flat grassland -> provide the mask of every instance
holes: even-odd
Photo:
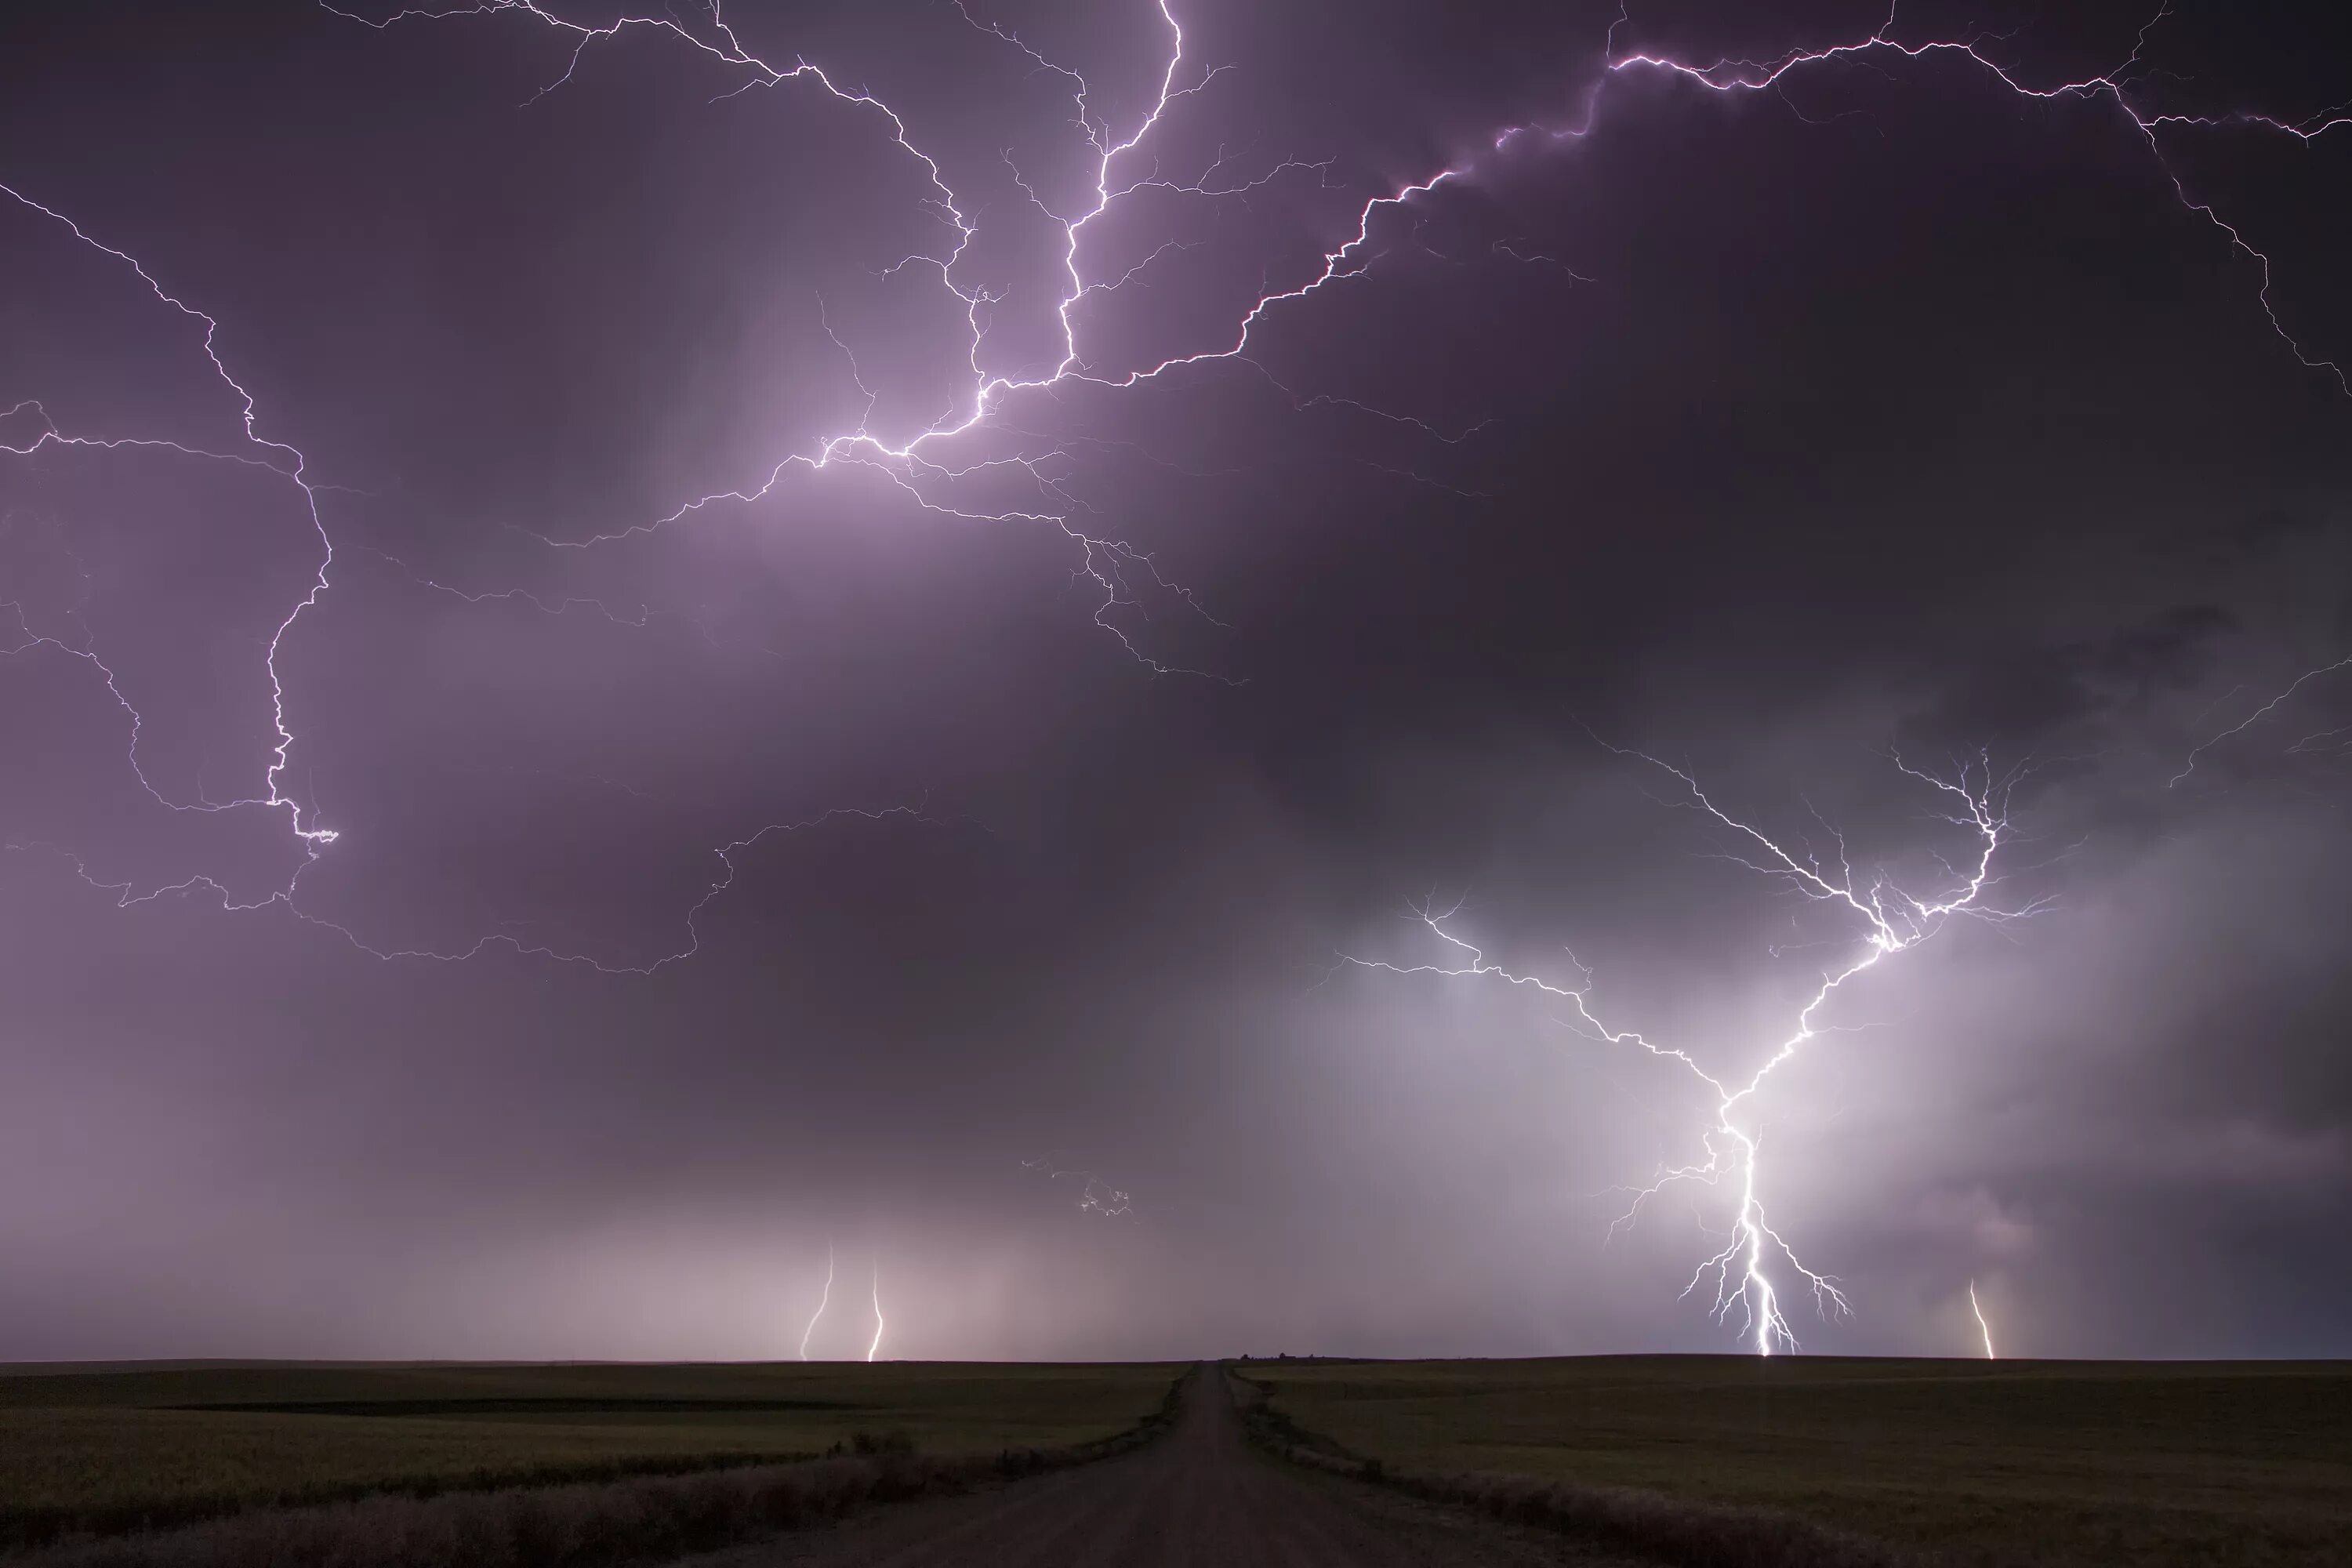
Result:
[[[933,1363],[629,1364],[328,1363],[123,1363],[69,1369],[0,1365],[0,1549],[78,1529],[108,1531],[177,1522],[252,1506],[323,1501],[383,1490],[416,1491],[583,1479],[743,1461],[801,1458],[902,1436],[923,1452],[948,1455],[1065,1446],[1121,1432],[1158,1407],[1178,1369],[1171,1365],[1010,1365]]]
[[[1394,1467],[1437,1472],[1498,1471],[1589,1485],[1633,1487],[1705,1501],[1768,1507],[1964,1559],[2220,1564],[2352,1563],[2352,1363],[2058,1363],[1660,1356],[1425,1363],[1244,1362],[1236,1371],[1273,1385],[1275,1406],[1302,1427]]]

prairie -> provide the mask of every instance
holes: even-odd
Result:
[[[1659,1356],[1423,1363],[1246,1362],[1235,1371],[1271,1388],[1274,1407],[1302,1429],[1390,1468],[1424,1474],[1492,1472],[1588,1487],[1628,1487],[1702,1503],[1774,1510],[1956,1561],[2263,1564],[2352,1562],[2352,1363],[2117,1363]]]
[[[105,1533],[158,1527],[251,1508],[320,1502],[365,1496],[607,1479],[883,1447],[950,1457],[1085,1444],[1128,1429],[1159,1406],[1178,1368],[1154,1365],[991,1365],[939,1363],[617,1364],[308,1364],[261,1363],[0,1368],[0,1548],[83,1531]]]

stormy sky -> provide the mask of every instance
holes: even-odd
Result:
[[[892,1355],[1041,1358],[1743,1349],[1692,1271],[1732,1237],[1738,1184],[1675,1185],[1611,1228],[1658,1170],[1706,1160],[1715,1098],[1680,1065],[1580,1031],[1568,1004],[1527,986],[1366,967],[1460,964],[1417,910],[1512,972],[1580,984],[1595,1016],[1744,1080],[1871,933],[1853,910],[1805,899],[1643,752],[1795,853],[1933,901],[1979,848],[1919,770],[2014,783],[1984,909],[1855,976],[1744,1110],[1772,1228],[1852,1304],[1824,1319],[1785,1258],[1769,1262],[1808,1351],[1971,1354],[1970,1281],[2011,1354],[2348,1354],[2352,984],[2345,979],[2352,669],[2296,680],[2352,654],[2352,130],[2345,41],[2284,7],[1902,7],[1882,44],[1763,78],[1789,54],[1869,39],[1870,5],[1480,6],[1175,0],[1126,4],[751,5],[635,13],[566,4],[438,16],[283,4],[13,8],[1,35],[0,479],[0,1359],[204,1355],[772,1357],[794,1355],[834,1252],[840,1276],[811,1353],[863,1354],[877,1289]]]

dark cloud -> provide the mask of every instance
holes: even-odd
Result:
[[[274,734],[265,647],[319,559],[303,493],[278,472],[152,449],[0,458],[4,831],[0,1353],[789,1354],[831,1244],[882,1279],[907,1353],[1098,1355],[1288,1349],[1501,1352],[1730,1345],[1681,1290],[1722,1214],[1672,1194],[1612,1238],[1628,1184],[1694,1154],[1706,1101],[1672,1065],[1591,1041],[1525,993],[1335,967],[1339,954],[1429,962],[1426,900],[1514,969],[1593,975],[1597,1008],[1734,1071],[1769,1053],[1851,929],[1721,857],[1734,844],[1625,745],[1687,767],[1742,818],[1922,884],[1965,845],[1890,761],[2025,763],[2003,899],[2052,905],[2021,926],[1963,923],[1840,996],[1839,1025],[1765,1097],[1777,1220],[1853,1292],[1854,1319],[1798,1327],[1820,1349],[1951,1351],[1973,1275],[2020,1351],[2340,1354],[2341,1268],[2312,1245],[2351,1190],[2339,968],[2345,678],[2187,759],[2345,645],[2346,399],[2264,320],[2260,269],[2179,200],[2141,139],[2101,100],[2021,100],[1965,60],[1872,58],[1741,97],[1600,66],[1615,10],[1177,6],[1214,80],[1150,146],[1171,182],[1221,165],[1244,195],[1146,192],[1087,231],[1118,289],[1076,306],[1100,376],[1211,344],[1266,287],[1306,279],[1372,195],[1475,156],[1473,175],[1373,221],[1363,275],[1266,313],[1248,363],[1013,394],[910,491],[872,468],[773,468],[860,419],[898,439],[942,414],[970,370],[956,309],[907,257],[954,241],[875,110],[741,77],[649,29],[568,59],[566,41],[511,14],[376,29],[296,5],[11,22],[1,172],[208,310],[270,437],[300,447],[337,555],[330,590],[283,639],[288,794],[341,835],[307,866],[281,813],[169,811],[142,790],[95,649],[144,719],[136,757],[159,795],[196,805],[254,793]],[[941,7],[742,8],[742,38],[891,100],[965,203],[992,354],[1034,376],[1056,354],[1055,227],[1089,178],[1062,81]],[[12,447],[40,426],[235,448],[238,406],[203,359],[203,329],[37,212],[0,209],[0,406]],[[2342,148],[2178,136],[2180,166],[2274,261],[2271,301],[2309,353],[2344,358]],[[2275,50],[2219,9],[2168,23],[2152,46],[2179,108],[2312,107],[2317,42]],[[1163,34],[1148,5],[1003,12],[1008,29],[1089,73],[1115,124],[1150,101]],[[1869,31],[1879,14],[1801,6],[1629,15],[1619,45],[1764,55]],[[2016,32],[1999,57],[2037,84],[2112,65],[2146,17],[2093,11]],[[1135,1212],[1091,1214],[1023,1163],[1075,1147]]]

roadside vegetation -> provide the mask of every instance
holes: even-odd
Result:
[[[2244,1568],[2352,1562],[2352,1366],[2345,1363],[2130,1363],[1930,1362],[1833,1358],[1633,1357],[1433,1363],[1248,1362],[1233,1366],[1265,1400],[1252,1425],[1260,1440],[1303,1462],[1686,1563],[2197,1563]]]
[[[0,1550],[152,1531],[224,1516],[364,1500],[384,1529],[401,1504],[446,1500],[443,1522],[482,1509],[446,1495],[562,1487],[575,1515],[599,1489],[631,1488],[632,1507],[688,1517],[703,1509],[802,1513],[952,1485],[1086,1455],[1159,1411],[1177,1367],[792,1363],[774,1365],[210,1365],[118,1367],[0,1374]],[[476,1556],[451,1563],[587,1562],[586,1558]],[[689,1471],[728,1471],[698,1490]],[[788,1462],[794,1479],[754,1477]]]

